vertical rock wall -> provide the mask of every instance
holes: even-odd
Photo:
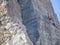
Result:
[[[1,1],[0,5],[1,3],[0,8],[0,45],[33,45],[31,41],[30,40],[27,35],[26,28],[24,25],[23,23],[22,25],[21,13],[18,13],[21,11],[18,9],[20,9],[17,3],[16,4],[16,0],[8,0],[10,1],[5,0],[1,0]],[[4,4],[7,3],[6,5]],[[6,7],[6,11],[5,9]],[[5,1],[6,1],[6,2],[5,3]],[[18,11],[18,10],[19,10],[19,11]]]
[[[52,8],[52,5],[51,3],[50,0],[39,0],[37,1],[37,0],[32,0],[33,5],[36,15],[39,21],[39,27],[40,27],[39,33],[40,32],[40,38],[39,38],[40,40],[37,42],[37,45],[57,45],[58,44],[58,45],[60,45],[59,43],[60,41],[57,40],[60,40],[59,38],[60,36],[58,36],[60,34],[60,28],[59,28],[60,26],[59,26],[59,22],[58,22],[56,14],[54,12],[53,8]],[[39,44],[39,42],[42,42]],[[57,34],[57,32],[59,33]],[[59,31],[59,32],[58,31]],[[58,41],[58,42],[57,41]],[[57,44],[56,44],[57,43]]]
[[[54,12],[53,7],[52,9],[52,5],[50,1],[51,0],[0,0],[0,45],[60,45],[60,25],[57,18],[56,14]]]
[[[56,16],[56,14],[54,12],[53,8],[52,8],[52,4],[51,4],[50,0],[17,0],[21,8],[21,15],[22,15],[23,24],[26,26],[28,32],[27,33],[28,33],[29,38],[30,38],[34,45],[57,45],[56,42],[57,42],[57,40],[59,39],[59,36],[58,36],[60,33],[58,32],[58,35],[57,35],[57,31],[59,31],[60,30],[59,28],[60,26],[59,26],[59,23]],[[36,29],[38,29],[36,30]],[[37,38],[37,37],[39,37]],[[34,39],[34,38],[36,38]],[[35,28],[35,29],[34,29]],[[35,31],[36,31],[36,32]],[[36,34],[37,34],[37,35]],[[35,36],[36,35],[36,36]],[[58,43],[59,43],[59,42]],[[58,45],[59,45],[59,44]]]

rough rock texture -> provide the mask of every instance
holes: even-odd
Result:
[[[57,18],[56,13],[55,15],[54,11],[52,7],[52,5],[50,1],[51,0],[0,0],[0,45],[60,45],[60,25]]]
[[[28,36],[27,36],[26,27],[22,24],[22,22],[20,18],[19,19],[17,19],[19,17],[16,13],[18,13],[16,12],[16,13],[13,13],[11,12],[12,10],[15,11],[15,9],[9,9],[14,6],[12,4],[11,7],[7,7],[10,6],[11,3],[8,2],[8,4],[5,5],[2,5],[3,3],[7,3],[5,2],[6,0],[1,0],[2,1],[1,7],[3,7],[3,8],[0,8],[0,11],[1,13],[0,13],[0,45],[33,45],[29,38],[28,38]],[[15,14],[17,15],[14,17]],[[12,0],[10,1],[13,2]],[[5,11],[4,9],[6,9]],[[20,12],[20,11],[17,11]],[[21,14],[18,14],[21,15]],[[14,2],[14,3],[16,3]],[[17,9],[18,10],[18,9]],[[14,14],[14,15],[13,15]],[[18,17],[17,16],[18,16]],[[20,17],[21,17],[21,16]]]

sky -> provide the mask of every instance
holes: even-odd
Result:
[[[55,12],[57,15],[59,21],[60,23],[60,0],[51,0],[51,2]]]

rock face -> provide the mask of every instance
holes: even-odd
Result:
[[[0,45],[60,45],[60,25],[57,18],[56,13],[55,15],[54,11],[52,7],[52,5],[50,1],[51,0],[0,0]]]

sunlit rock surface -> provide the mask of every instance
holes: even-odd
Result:
[[[60,45],[60,25],[57,18],[56,13],[55,15],[54,11],[52,7],[52,5],[50,1],[51,0],[0,0],[0,45]]]

